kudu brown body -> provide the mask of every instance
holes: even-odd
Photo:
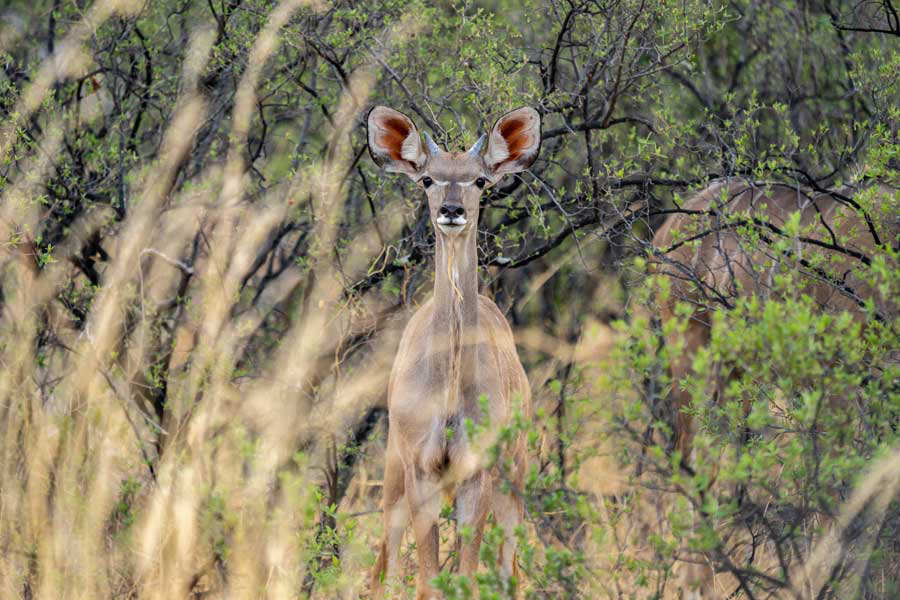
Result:
[[[877,244],[897,244],[896,215],[886,225],[873,223],[853,207],[853,188],[833,192],[814,192],[797,186],[752,183],[742,179],[715,182],[692,197],[658,229],[652,241],[655,251],[654,272],[672,276],[671,292],[659,308],[662,322],[674,317],[677,302],[685,301],[695,306],[684,334],[684,352],[673,359],[670,366],[676,405],[676,445],[686,458],[690,455],[693,432],[693,422],[684,409],[690,401],[690,393],[680,388],[680,382],[688,375],[696,350],[710,341],[711,311],[729,307],[737,296],[751,294],[766,298],[773,294],[773,276],[788,263],[795,264],[799,261],[803,272],[802,290],[825,310],[836,311],[846,310],[862,318],[862,305],[869,299],[875,302],[877,314],[885,317],[897,309],[895,302],[882,300],[868,283],[863,272]],[[800,236],[789,237],[784,226],[794,213],[799,213]],[[780,253],[771,245],[777,238],[787,238],[792,240],[791,250]],[[812,253],[828,253],[831,261],[818,267],[808,261]],[[736,232],[743,227],[753,229],[760,237],[760,242],[750,242]],[[877,191],[882,199],[895,192],[884,186]],[[668,347],[674,347],[676,333],[666,340]]]
[[[536,111],[526,107],[506,114],[497,121],[481,154],[482,139],[467,153],[445,153],[428,137],[425,146],[410,118],[387,107],[375,107],[368,117],[369,146],[373,159],[387,170],[406,174],[424,188],[436,238],[434,296],[418,309],[404,331],[390,378],[388,394],[389,428],[383,487],[384,536],[372,575],[372,595],[382,595],[384,582],[396,575],[401,541],[411,520],[419,558],[417,599],[437,598],[429,581],[439,573],[437,521],[444,495],[456,500],[457,530],[472,536],[457,545],[460,573],[470,575],[477,569],[481,537],[489,512],[506,532],[500,558],[502,575],[511,576],[515,565],[515,529],[523,519],[524,508],[521,493],[526,466],[526,442],[521,434],[507,447],[504,458],[513,468],[501,474],[497,466],[488,466],[484,452],[492,437],[517,411],[530,418],[530,393],[527,378],[518,358],[511,329],[497,305],[478,293],[476,236],[481,192],[507,174],[526,169],[538,154],[541,122]],[[487,435],[469,437],[465,423],[486,425]]]
[[[664,341],[668,348],[675,348],[680,340],[684,345],[680,354],[671,357],[670,368],[675,414],[675,445],[689,464],[696,459],[692,455],[695,424],[686,409],[691,400],[691,393],[682,387],[698,350],[711,340],[712,311],[730,308],[738,296],[780,297],[773,282],[778,271],[800,265],[799,292],[809,295],[824,311],[848,311],[861,320],[869,314],[861,308],[866,301],[874,301],[877,318],[892,319],[897,310],[897,299],[882,299],[866,280],[865,270],[878,244],[898,244],[896,214],[875,224],[855,207],[855,190],[848,188],[833,192],[817,192],[781,184],[759,184],[739,179],[715,182],[689,199],[657,231],[652,241],[654,251],[653,271],[670,277],[670,292],[660,306],[660,318],[664,323],[675,316],[677,302],[688,302],[693,308],[683,333],[672,332]],[[673,581],[678,597],[695,600],[721,597],[722,589],[733,589],[733,582],[716,584],[711,563],[689,562],[679,565]],[[799,235],[788,234],[785,226],[795,213],[799,213]],[[724,374],[713,385],[714,395],[720,398],[729,379]],[[897,192],[880,186],[877,198],[886,199]],[[773,246],[779,238],[791,240],[788,251]],[[759,239],[737,233],[741,228],[753,230]],[[829,261],[818,262],[810,258],[827,254]]]

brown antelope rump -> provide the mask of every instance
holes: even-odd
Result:
[[[670,277],[670,293],[661,303],[659,316],[664,323],[676,315],[676,304],[683,301],[693,306],[684,332],[666,335],[665,346],[674,348],[683,334],[683,352],[671,359],[672,398],[675,404],[675,447],[690,465],[693,461],[694,421],[685,409],[691,401],[691,392],[681,388],[681,382],[689,375],[696,352],[711,340],[712,312],[731,307],[738,296],[779,297],[773,277],[781,270],[798,266],[802,276],[797,278],[798,292],[809,295],[824,311],[848,311],[860,319],[869,314],[861,308],[868,301],[874,302],[876,319],[893,320],[897,313],[897,299],[882,298],[869,282],[866,272],[879,245],[898,247],[897,213],[891,214],[877,222],[859,208],[852,189],[820,192],[782,184],[759,184],[740,179],[716,181],[690,198],[666,220],[653,237],[653,272]],[[672,583],[681,598],[717,598],[735,582],[716,584],[712,561],[680,563]],[[896,207],[896,191],[880,186],[873,213],[883,212],[877,202]],[[714,396],[721,396],[729,379],[726,374],[714,382]],[[787,249],[774,243],[780,240],[789,242]],[[750,408],[745,400],[744,415]]]
[[[402,113],[380,105],[370,111],[367,124],[369,150],[375,162],[387,171],[406,174],[424,190],[436,238],[434,295],[412,317],[403,334],[391,374],[388,393],[389,428],[383,484],[384,536],[372,574],[372,590],[375,597],[383,594],[383,582],[396,575],[401,540],[411,520],[419,558],[417,599],[437,598],[429,581],[439,573],[437,523],[443,495],[455,499],[458,530],[469,530],[472,538],[457,542],[460,574],[471,575],[476,571],[484,525],[490,512],[506,532],[500,554],[501,572],[508,579],[515,566],[515,529],[525,514],[521,491],[526,468],[526,444],[522,434],[507,448],[513,469],[504,482],[496,468],[487,466],[483,454],[484,444],[469,438],[463,424],[469,419],[476,424],[489,421],[491,431],[501,428],[518,410],[528,419],[531,415],[529,386],[506,319],[493,301],[478,293],[476,234],[482,193],[505,175],[527,169],[537,157],[540,144],[540,116],[528,106],[504,114],[495,124],[486,141],[483,135],[468,152],[446,153],[426,134],[425,145],[412,121]],[[482,397],[488,399],[485,412],[479,402]]]
[[[663,323],[674,316],[676,302],[686,301],[694,307],[684,334],[685,351],[671,361],[672,391],[676,404],[676,446],[685,458],[689,456],[694,432],[691,417],[683,411],[690,401],[690,393],[680,388],[679,383],[689,372],[695,351],[710,341],[711,311],[729,306],[740,293],[766,297],[773,293],[773,276],[788,262],[800,265],[804,275],[801,291],[812,297],[824,310],[849,311],[859,317],[863,315],[862,307],[867,300],[875,302],[877,318],[890,318],[897,310],[896,300],[883,300],[867,281],[864,270],[870,263],[874,248],[882,244],[897,245],[897,215],[888,216],[882,223],[874,223],[870,217],[858,209],[849,189],[831,192],[819,192],[783,184],[758,184],[739,179],[714,182],[692,197],[663,223],[653,237],[654,271],[671,277],[673,289],[659,310]],[[795,213],[799,213],[799,236],[788,235],[786,225]],[[754,243],[737,233],[740,227],[749,227],[759,235],[761,243]],[[771,244],[779,238],[792,240],[791,250],[779,253]],[[887,201],[895,191],[881,185],[878,190],[879,198]],[[827,253],[828,260],[820,264],[810,260],[813,255]],[[664,341],[671,346],[676,340],[674,334]]]

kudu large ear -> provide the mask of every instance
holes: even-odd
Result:
[[[531,165],[538,155],[541,139],[541,122],[539,113],[531,107],[521,107],[500,117],[494,125],[489,136],[484,159],[492,177],[498,179],[505,174],[523,171]]]
[[[404,173],[411,177],[415,177],[425,164],[427,159],[418,130],[407,116],[393,109],[383,106],[376,106],[369,113],[367,120],[368,146],[373,160],[386,171]]]

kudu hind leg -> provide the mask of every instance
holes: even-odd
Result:
[[[698,349],[709,344],[711,316],[708,312],[698,312],[691,316],[684,333],[684,349],[680,356],[673,357],[670,367],[672,379],[672,393],[676,402],[676,449],[681,452],[683,463],[696,467],[696,459],[693,442],[697,430],[697,423],[686,410],[690,405],[692,399],[690,391],[681,389],[681,382],[693,374],[692,362]],[[683,600],[701,600],[708,597],[714,582],[714,573],[708,565],[689,562],[681,562],[673,580]],[[669,347],[674,348],[677,337],[673,336],[666,340]],[[717,401],[718,391],[717,389],[709,402]],[[690,509],[693,519],[695,507],[691,504]]]
[[[401,544],[410,519],[409,506],[405,496],[405,487],[403,467],[399,457],[389,451],[386,458],[383,488],[383,507],[384,535],[379,549],[379,553],[372,571],[370,590],[373,598],[382,598],[384,594],[384,582],[392,583],[397,574]]]
[[[707,345],[710,338],[709,325],[711,316],[705,312],[693,315],[688,322],[683,338],[684,348],[681,354],[672,358],[670,366],[670,371],[672,379],[672,394],[675,400],[675,421],[676,449],[680,451],[684,462],[690,465],[693,459],[693,439],[695,434],[696,424],[690,414],[685,411],[690,406],[691,398],[690,391],[681,389],[682,382],[693,373],[692,364],[695,352],[699,347]],[[673,335],[665,341],[670,348],[676,348],[677,337]]]

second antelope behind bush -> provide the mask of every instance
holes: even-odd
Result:
[[[380,595],[383,581],[396,574],[400,545],[408,523],[412,520],[419,560],[417,599],[436,598],[429,581],[439,573],[437,522],[444,494],[456,500],[457,529],[471,531],[472,538],[462,545],[457,539],[460,574],[471,575],[476,571],[485,521],[491,511],[506,533],[500,556],[501,574],[508,579],[515,565],[515,527],[522,521],[524,510],[521,493],[526,466],[525,440],[522,433],[506,448],[514,468],[502,478],[496,467],[487,466],[483,451],[486,445],[468,437],[464,422],[489,422],[492,431],[504,426],[517,410],[530,419],[530,389],[515,348],[512,332],[503,314],[491,300],[478,293],[476,233],[482,192],[508,174],[528,169],[538,154],[540,143],[540,116],[527,106],[503,115],[495,124],[485,144],[484,136],[466,153],[443,152],[427,134],[424,146],[414,123],[400,112],[378,105],[368,115],[368,145],[374,161],[388,171],[404,173],[424,189],[436,239],[434,296],[413,315],[403,334],[391,375],[388,393],[389,427],[384,478],[383,504],[385,533],[372,576],[373,595]],[[487,398],[486,411],[479,398]]]

